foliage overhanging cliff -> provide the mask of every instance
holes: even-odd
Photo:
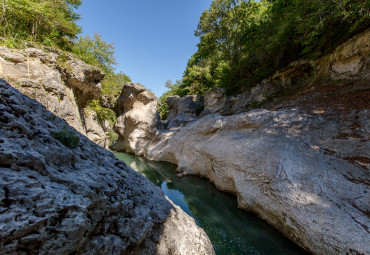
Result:
[[[166,97],[174,95],[184,96],[190,94],[203,95],[205,91],[217,87],[225,87],[230,95],[247,90],[297,59],[313,59],[326,54],[345,41],[368,28],[370,24],[370,3],[365,0],[344,0],[336,1],[316,0],[312,1],[298,0],[264,0],[260,1],[220,0],[213,0],[210,8],[204,11],[194,34],[200,39],[197,50],[189,60],[182,80],[175,83],[168,82],[165,86],[169,89],[160,99],[161,104],[160,109],[162,116],[166,116]]]

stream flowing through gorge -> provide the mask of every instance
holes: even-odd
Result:
[[[297,255],[308,254],[303,250],[285,237],[277,230],[253,214],[239,209],[237,207],[236,197],[227,193],[217,190],[215,186],[208,181],[197,176],[187,176],[182,178],[178,178],[175,171],[176,165],[170,163],[150,161],[130,154],[120,153],[114,152],[118,159],[123,161],[132,168],[146,177],[156,185],[160,187],[166,196],[170,199],[183,210],[195,219],[196,223],[206,231],[213,245],[217,255],[238,255],[242,254],[259,255]]]

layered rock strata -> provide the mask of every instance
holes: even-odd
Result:
[[[206,92],[205,97],[205,109],[201,116],[212,113],[219,113],[223,115],[229,115],[241,113],[271,101],[277,100],[288,91],[298,87],[302,87],[306,85],[312,85],[310,89],[317,84],[321,84],[325,85],[330,84],[336,86],[336,84],[351,84],[352,90],[364,90],[369,89],[370,71],[370,62],[369,58],[370,46],[370,29],[352,38],[338,47],[331,53],[324,56],[318,59],[308,61],[304,60],[294,62],[284,69],[279,71],[272,76],[264,80],[259,85],[255,86],[243,93],[226,97],[224,90],[219,88]]]
[[[165,198],[161,190],[142,176],[131,169],[110,152],[95,144],[69,126],[66,122],[45,109],[40,103],[26,97],[2,80],[0,80],[0,233],[1,254],[184,254],[214,254],[213,247],[204,231],[197,227],[193,219]],[[76,145],[68,147],[66,141],[61,139],[61,132],[68,132],[67,139],[78,140]]]
[[[86,108],[89,100],[98,99],[101,91],[101,81],[105,75],[98,69],[85,63],[68,53],[52,52],[47,52],[40,49],[31,48],[20,50],[9,49],[0,45],[0,77],[8,81],[12,86],[20,91],[24,94],[42,103],[47,109],[66,121],[77,130],[102,146],[106,146],[108,141],[105,138],[105,133],[95,118],[92,118],[85,113],[89,112]]]

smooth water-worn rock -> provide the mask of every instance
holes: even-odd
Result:
[[[212,245],[203,230],[197,227],[193,219],[165,198],[161,190],[119,160],[110,152],[92,142],[72,128],[64,121],[45,109],[40,103],[25,96],[0,79],[0,240],[1,254],[184,254],[214,254]],[[79,143],[67,146],[60,142],[63,135],[75,141],[76,136]]]
[[[0,45],[0,77],[6,80],[15,88],[24,94],[38,101],[57,116],[64,119],[72,126],[81,133],[90,137],[99,137],[99,144],[103,144],[108,141],[104,141],[105,134],[96,119],[90,119],[87,124],[84,119],[89,119],[89,116],[85,116],[88,101],[99,98],[101,87],[101,81],[104,77],[104,73],[95,67],[87,64],[68,53],[54,52],[47,52],[40,49],[30,48],[19,50],[9,49]],[[97,122],[92,125],[92,121]]]
[[[176,178],[176,165],[166,162],[155,162],[130,154],[115,152],[114,154],[134,169],[142,174],[154,183],[177,205],[196,220],[197,224],[202,227],[209,237],[212,243],[217,255],[228,255],[232,254],[241,255],[248,255],[252,254],[265,255],[277,254],[290,255],[309,255],[295,245],[275,229],[257,216],[239,209],[235,197],[219,190],[206,179],[195,176],[188,176],[181,178]]]
[[[369,118],[369,110],[362,111],[344,116],[337,119],[329,119],[319,115],[313,115],[296,110],[269,111],[265,110],[255,110],[247,113],[225,117],[218,115],[209,115],[180,129],[161,132],[157,138],[147,149],[144,155],[149,159],[169,161],[178,165],[178,169],[184,174],[195,174],[207,177],[220,189],[237,195],[239,207],[254,212],[281,231],[292,240],[316,254],[369,254],[370,241],[368,237],[369,220],[368,216],[370,196],[368,192],[370,178],[368,160],[370,143],[368,139],[370,135]],[[355,119],[362,129],[354,131],[350,128]],[[359,135],[346,139],[340,137],[340,132]]]
[[[234,115],[226,116],[211,114],[191,121],[181,127],[162,130],[158,129],[147,136],[150,140],[140,142],[139,147],[134,143],[130,143],[130,149],[138,155],[142,155],[149,159],[167,161],[178,165],[179,176],[197,174],[208,178],[220,189],[237,195],[239,207],[255,213],[285,234],[289,238],[309,251],[316,254],[370,254],[369,224],[370,200],[369,187],[370,149],[370,113],[369,96],[370,50],[369,43],[370,29],[339,46],[334,52],[314,61],[297,61],[260,84],[245,94],[226,98],[225,108],[215,111]],[[275,86],[286,89],[305,86],[300,92],[307,95],[288,100],[269,110],[257,109],[245,112],[251,105],[257,105],[276,93]],[[218,95],[214,100],[210,98],[211,103],[217,101]],[[310,94],[313,89],[316,94]]]

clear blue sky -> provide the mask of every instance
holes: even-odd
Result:
[[[103,39],[107,42],[114,42],[115,51],[118,64],[117,71],[123,71],[135,82],[140,83],[155,93],[157,98],[166,91],[165,82],[169,79],[173,81],[181,79],[188,60],[195,51],[198,40],[194,35],[201,13],[210,6],[212,0],[112,0],[103,1],[99,0],[84,0],[82,6],[77,9],[83,18],[79,22],[83,29],[83,33],[92,36],[95,32],[101,34]]]

